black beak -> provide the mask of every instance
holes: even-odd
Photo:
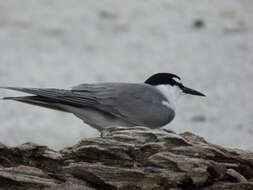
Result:
[[[184,86],[182,86],[181,89],[182,89],[184,93],[198,96],[206,96],[202,93],[197,91]]]

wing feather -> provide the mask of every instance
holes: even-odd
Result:
[[[168,101],[156,88],[150,85],[144,84],[117,83],[103,83],[95,85],[84,84],[80,85],[73,88],[74,91],[84,92],[88,91],[93,93],[96,98],[98,103],[96,108],[114,115],[137,125],[153,127],[165,125],[173,119],[175,115],[174,111],[170,109],[161,103],[163,101]]]
[[[136,125],[146,126],[153,127],[162,126],[171,121],[174,117],[175,112],[164,105],[160,103],[163,101],[168,101],[156,88],[150,85],[144,84],[118,83],[101,83],[99,84],[84,84],[74,87],[70,90],[65,90],[49,88],[48,89],[32,88],[25,88],[5,87],[1,87],[7,89],[19,91],[36,95],[49,98],[53,100],[61,101],[62,103],[69,104],[79,107],[84,107],[86,106],[94,108],[113,115]]]
[[[50,98],[54,100],[59,100],[66,103],[67,104],[72,104],[79,107],[86,106],[92,106],[90,105],[96,104],[96,98],[88,94],[84,95],[79,93],[74,93],[70,90],[66,90],[50,88],[43,89],[39,88],[27,88],[7,87],[1,87],[1,88],[18,91],[36,95],[39,96]]]

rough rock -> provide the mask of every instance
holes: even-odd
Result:
[[[62,190],[66,189],[77,190],[174,190],[215,190],[219,189],[228,190],[253,190],[253,152],[236,149],[227,148],[209,143],[200,137],[188,132],[182,134],[178,134],[163,129],[153,130],[142,127],[128,128],[118,128],[109,128],[102,132],[102,136],[94,138],[84,139],[72,147],[66,148],[60,151],[54,151],[45,146],[28,143],[15,147],[9,147],[0,143],[0,190],[30,190],[34,189],[51,190]]]

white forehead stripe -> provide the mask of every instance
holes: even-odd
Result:
[[[173,77],[172,79],[179,83],[182,81],[176,77]]]

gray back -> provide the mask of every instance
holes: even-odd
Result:
[[[147,84],[123,83],[101,83],[97,84],[82,84],[78,86],[71,88],[75,94],[77,93],[84,98],[88,97],[94,101],[93,106],[102,111],[107,112],[123,119],[136,125],[146,126],[151,127],[157,127],[165,125],[173,119],[175,115],[174,111],[170,109],[166,106],[162,104],[162,101],[168,101],[160,92],[160,91],[153,86]]]

